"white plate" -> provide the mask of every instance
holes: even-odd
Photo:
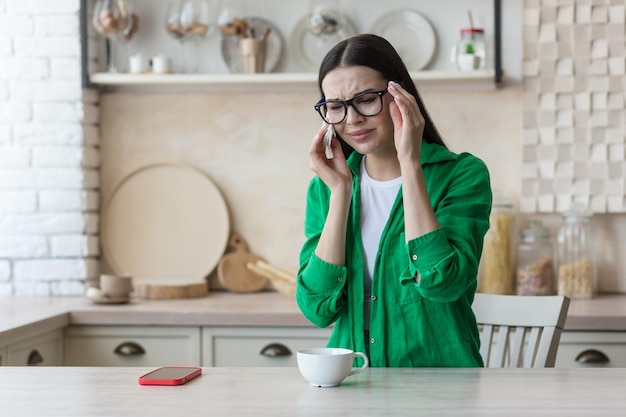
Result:
[[[290,51],[293,58],[296,63],[303,71],[310,72],[318,72],[320,64],[327,52],[337,43],[342,40],[357,34],[357,31],[353,23],[346,18],[343,26],[336,34],[328,36],[317,36],[310,32],[308,28],[308,14],[299,20],[291,33],[290,42]]]
[[[409,70],[417,71],[426,67],[431,60],[435,52],[437,43],[436,34],[430,22],[422,15],[416,11],[403,9],[390,12],[384,15],[375,22],[371,29],[371,33],[381,36],[388,40],[395,48]]]
[[[116,273],[130,273],[135,283],[164,279],[187,281],[194,280],[201,281],[214,270],[225,250],[229,235],[229,214],[224,199],[209,177],[200,171],[188,166],[171,164],[157,164],[144,167],[132,173],[117,185],[103,208],[101,230],[103,249],[107,262]]]
[[[261,38],[267,28],[271,28],[267,41],[267,45],[265,71],[267,73],[274,71],[280,60],[283,46],[282,38],[278,29],[272,22],[261,18],[253,17],[243,19],[247,22],[249,28],[254,29],[255,37]],[[221,49],[222,57],[230,72],[233,73],[243,73],[243,62],[239,50],[239,36],[222,36]]]

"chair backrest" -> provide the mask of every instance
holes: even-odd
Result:
[[[535,368],[554,367],[558,347],[562,330],[564,326],[570,301],[566,296],[519,296],[476,293],[472,307],[481,331],[481,343],[480,352],[486,367],[495,368]]]

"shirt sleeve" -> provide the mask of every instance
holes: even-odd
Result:
[[[435,214],[440,224],[440,228],[411,240],[405,244],[408,258],[408,266],[400,278],[403,285],[415,285],[416,290],[425,298],[440,302],[455,301],[470,288],[476,286],[479,260],[482,252],[484,236],[489,227],[489,216],[491,209],[491,188],[488,170],[480,159],[467,154],[464,158],[459,160],[450,175],[445,193],[438,197],[434,206]],[[419,283],[414,279],[419,275]],[[434,181],[446,180],[444,177]]]
[[[305,220],[305,230],[306,240],[300,254],[300,266],[297,279],[296,300],[300,309],[306,318],[314,325],[320,327],[327,327],[335,321],[345,304],[346,298],[345,289],[347,277],[347,270],[345,266],[327,263],[316,256],[314,252],[323,228],[328,210],[328,192],[325,185],[319,183],[319,179],[314,179],[311,183],[308,190]]]

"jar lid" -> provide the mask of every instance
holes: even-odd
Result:
[[[484,34],[484,29],[480,28],[463,28],[460,30],[461,34]]]
[[[579,203],[573,203],[568,210],[561,213],[565,221],[574,221],[577,219],[583,219],[587,220],[593,215],[586,207]]]
[[[542,222],[538,220],[530,220],[526,228],[522,230],[522,236],[524,240],[545,239],[549,237],[549,233],[548,229],[544,226]]]

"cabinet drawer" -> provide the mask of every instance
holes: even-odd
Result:
[[[620,332],[563,332],[561,338],[556,360],[555,367],[563,368],[586,367],[626,367],[626,333]],[[601,359],[602,355],[606,356],[609,362],[596,362]]]
[[[200,364],[200,329],[196,327],[152,327],[124,326],[71,326],[66,329],[65,338],[65,364],[76,366],[165,366],[169,365],[196,366]]]
[[[58,366],[62,364],[63,352],[63,334],[62,330],[56,330],[44,334],[33,337],[11,345],[7,346],[6,351],[6,359],[4,364],[10,366]]]
[[[247,366],[254,367],[277,366],[296,366],[296,352],[301,349],[315,347],[322,347],[326,345],[331,333],[331,329],[301,328],[203,328],[203,366]]]

